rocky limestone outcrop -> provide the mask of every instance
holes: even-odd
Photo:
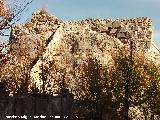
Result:
[[[43,10],[33,13],[33,16],[31,20],[23,25],[16,25],[13,29],[12,27],[10,42],[11,50],[13,55],[19,57],[26,56],[28,54],[32,61],[34,59],[39,55],[42,54],[42,51],[45,51],[41,48],[45,48],[48,44],[52,38],[57,29],[58,29],[63,21],[58,19],[57,17],[49,15],[46,10]]]
[[[118,48],[124,46],[129,46],[131,41],[135,44],[133,45],[135,53],[142,49],[146,52],[146,56],[151,59],[156,60],[160,59],[159,50],[155,47],[153,39],[153,35],[152,24],[151,19],[147,17],[140,17],[132,19],[120,19],[112,20],[106,19],[102,20],[98,19],[88,19],[79,21],[65,22],[59,19],[54,16],[50,15],[45,11],[39,11],[35,13],[34,12],[32,20],[24,25],[18,25],[12,28],[11,38],[10,42],[13,55],[17,57],[20,61],[23,56],[27,55],[30,60],[29,64],[31,67],[31,71],[30,75],[32,82],[31,86],[36,83],[37,87],[42,90],[42,81],[40,76],[42,65],[47,68],[44,69],[50,70],[48,77],[49,81],[53,83],[50,87],[57,88],[56,83],[61,77],[59,70],[66,69],[66,80],[68,80],[69,85],[72,90],[80,79],[80,72],[82,63],[85,62],[87,57],[91,56],[99,60],[102,65],[112,65],[112,58],[111,54]]]
[[[16,80],[23,78],[27,71],[32,68],[32,64],[33,66],[37,61],[38,60],[40,55],[42,54],[46,47],[52,39],[54,34],[56,31],[60,26],[63,21],[52,15],[49,15],[46,10],[42,10],[34,13],[32,19],[26,23],[25,24],[17,25],[14,26],[11,31],[10,40],[9,42],[12,59],[11,63],[5,65],[5,67],[3,70],[3,74],[5,77],[3,78],[11,78],[12,74],[16,74]]]
[[[120,41],[119,39],[115,38],[104,33],[98,33],[89,29],[88,26],[71,25],[67,23],[65,23],[59,28],[57,30],[53,38],[53,39],[48,45],[43,55],[43,65],[47,66],[47,70],[51,68],[48,64],[53,61],[54,61],[55,68],[58,68],[58,70],[66,68],[66,76],[68,76],[65,80],[69,79],[68,80],[68,81],[70,88],[74,88],[74,84],[77,82],[75,81],[80,79],[80,78],[79,74],[82,66],[81,66],[83,62],[87,59],[88,55],[98,59],[102,64],[110,64],[113,62],[108,62],[112,59],[111,56],[111,52],[114,52],[114,50],[123,45]],[[42,59],[39,59],[32,69],[31,72],[31,79],[33,79],[33,81],[37,82],[38,85],[42,85],[43,82],[41,80],[39,76],[39,72],[40,74],[41,72]],[[60,76],[56,76],[58,71],[54,70],[53,69],[53,73],[51,73],[50,79],[55,80],[54,82],[59,79]],[[73,71],[75,75],[69,73],[73,73]]]

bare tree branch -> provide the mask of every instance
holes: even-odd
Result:
[[[15,6],[15,8],[16,10],[10,8],[9,10],[9,8],[11,5],[9,2],[7,5],[6,1],[1,1],[0,4],[1,8],[0,9],[0,35],[3,36],[8,36],[10,35],[6,35],[5,32],[5,31],[10,29],[13,25],[21,19],[20,17],[21,15],[33,1],[34,0],[30,0],[26,2],[26,0],[25,0],[23,5],[20,5],[22,6],[18,8],[16,4]],[[19,3],[15,3],[17,4]],[[8,6],[8,9],[7,7]]]

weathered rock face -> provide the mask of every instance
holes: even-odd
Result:
[[[49,37],[52,37],[56,31],[57,29],[63,21],[61,20],[60,20],[54,16],[49,15],[46,11],[42,10],[35,13],[33,13],[33,16],[30,22],[27,22],[27,23],[23,25],[19,25],[15,26],[12,30],[10,42],[11,44],[12,54],[16,55],[14,56],[20,57],[28,55],[31,59],[31,60],[35,59],[38,55],[42,53],[42,48],[45,48],[50,41]]]
[[[57,17],[50,15],[44,10],[43,10],[35,13],[33,13],[33,17],[32,17],[31,21],[30,21],[23,25],[16,25],[16,26],[12,28],[10,40],[10,48],[12,52],[11,52],[13,59],[14,63],[16,66],[17,70],[15,70],[15,72],[18,71],[17,79],[23,77],[25,67],[27,66],[27,70],[28,69],[32,68],[30,67],[32,62],[35,63],[36,61],[45,49],[45,48],[48,44],[52,38],[58,27],[59,28],[61,24],[63,21],[58,19]],[[14,66],[8,65],[7,67],[6,68],[7,70],[9,66],[12,71],[15,69]],[[9,72],[7,72],[9,74],[6,76],[11,76]],[[3,71],[6,72],[5,70]]]
[[[69,84],[70,85],[74,85],[76,82],[76,80],[80,79],[79,73],[80,73],[82,63],[86,60],[88,56],[91,56],[96,58],[101,61],[102,64],[108,64],[111,59],[111,52],[115,50],[118,47],[123,46],[119,39],[111,37],[104,33],[98,33],[89,29],[87,26],[71,25],[69,23],[65,23],[59,28],[57,30],[53,38],[53,39],[48,45],[45,52],[44,51],[43,58],[43,65],[45,65],[49,68],[46,69],[50,69],[51,67],[47,64],[53,61],[54,61],[54,67],[58,69],[57,71],[54,69],[51,74],[50,79],[51,79],[55,80],[54,83],[58,81],[55,81],[58,80],[60,76],[58,75],[57,77],[57,72],[61,69],[67,68],[66,69],[66,76],[68,76],[67,80]],[[38,81],[40,80],[39,75],[41,72],[40,67],[41,69],[42,60],[40,59],[39,59],[31,71],[31,77],[38,85],[42,85],[42,81]],[[70,88],[74,88],[74,86],[70,86]],[[69,73],[73,73],[73,71],[75,75]]]
[[[53,83],[51,87],[57,88],[57,86],[54,86],[60,78],[60,74],[59,70],[66,69],[66,81],[67,79],[71,90],[74,86],[79,80],[81,76],[80,75],[81,66],[88,56],[91,56],[96,58],[100,61],[102,65],[112,65],[112,59],[111,55],[117,48],[125,45],[129,46],[131,40],[134,44],[134,50],[139,51],[139,49],[143,49],[150,58],[154,58],[151,56],[154,51],[154,55],[158,55],[158,50],[153,46],[152,31],[152,23],[150,19],[146,17],[141,17],[133,19],[118,19],[114,21],[110,20],[88,19],[80,21],[74,22],[64,22],[55,17],[50,15],[44,11],[39,11],[35,13],[34,12],[32,20],[24,25],[14,27],[12,30],[11,48],[13,49],[13,54],[21,60],[22,56],[28,55],[32,62],[36,58],[38,58],[36,62],[32,65],[31,74],[32,84],[37,83],[40,90],[41,88],[42,82],[40,78],[39,73],[41,73],[42,61],[43,59],[43,64],[49,71],[50,75],[47,75],[49,79]],[[25,54],[23,54],[22,50],[25,50]],[[50,65],[50,63],[54,63],[54,65]],[[159,56],[155,59],[160,58]],[[43,55],[40,57],[41,53]]]

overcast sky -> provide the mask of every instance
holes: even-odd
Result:
[[[30,6],[28,10],[23,16],[23,21],[25,20],[29,20],[33,11],[34,12],[35,11],[46,6],[48,7],[50,13],[53,14],[59,18],[65,20],[65,21],[74,20],[79,20],[87,18],[109,18],[113,19],[120,18],[132,18],[140,16],[146,16],[151,18],[153,22],[154,30],[154,36],[156,44],[160,49],[160,13],[157,11],[160,11],[160,0],[34,0],[34,1]]]

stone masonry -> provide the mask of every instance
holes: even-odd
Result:
[[[27,56],[29,61],[27,65],[31,65],[31,73],[30,73],[32,85],[36,84],[40,90],[42,86],[42,81],[39,75],[41,73],[42,59],[43,61],[43,65],[49,69],[51,75],[48,77],[51,82],[53,82],[52,87],[56,89],[58,87],[53,85],[60,79],[60,73],[55,70],[54,68],[62,69],[66,68],[66,73],[69,85],[72,90],[77,81],[79,81],[80,77],[78,73],[80,72],[81,65],[85,60],[89,56],[95,57],[104,65],[112,65],[112,58],[111,54],[118,48],[124,46],[129,46],[132,40],[134,44],[134,49],[137,53],[140,49],[146,52],[146,56],[150,59],[156,60],[160,58],[159,51],[154,44],[153,36],[152,23],[151,19],[147,17],[140,17],[132,19],[118,19],[114,20],[106,19],[101,20],[99,19],[88,19],[76,21],[65,22],[50,14],[43,10],[33,13],[32,20],[23,25],[18,25],[12,28],[10,43],[12,51],[12,53],[23,67],[22,57]],[[49,63],[54,63],[54,67],[49,65]],[[74,71],[75,72],[74,76],[70,73]]]

